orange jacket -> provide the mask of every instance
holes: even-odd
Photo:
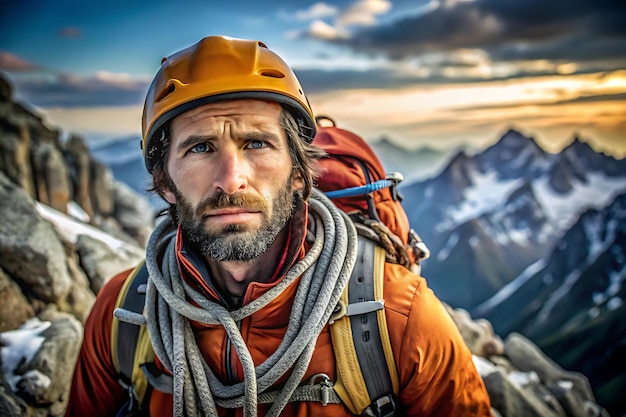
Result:
[[[384,289],[386,318],[400,380],[399,411],[397,415],[418,416],[490,416],[490,401],[482,380],[473,364],[472,356],[447,312],[422,278],[395,264],[386,264]],[[69,403],[66,416],[114,416],[128,397],[117,381],[117,375],[111,360],[111,327],[114,305],[120,289],[128,275],[128,270],[109,281],[100,292],[85,327],[84,340],[75,371]],[[260,364],[276,350],[286,330],[298,280],[277,298],[241,323],[241,333],[256,364]],[[235,354],[227,358],[225,330],[220,326],[198,324],[194,327],[198,344],[206,361],[216,375],[225,383],[233,372],[239,382],[243,377],[242,369]],[[335,380],[335,362],[329,330],[327,325],[320,335],[304,381],[318,373],[325,373]],[[290,403],[281,415],[288,416],[352,416],[347,408],[340,404],[323,405],[314,402],[306,403]],[[172,416],[172,396],[153,390],[150,400],[150,416]],[[272,283],[251,283],[245,292],[244,305],[257,298],[283,278],[279,277]],[[300,240],[291,238],[297,248],[291,251],[294,261],[302,256],[304,246]],[[188,259],[178,250],[179,261],[193,269]],[[269,407],[259,404],[259,416],[263,416]],[[187,279],[198,280],[198,271],[191,271]],[[232,415],[242,416],[242,409],[238,410]],[[226,415],[226,410],[219,410],[221,416]],[[206,283],[195,282],[206,289]]]

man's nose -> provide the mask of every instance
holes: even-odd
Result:
[[[245,190],[247,186],[249,166],[241,150],[234,147],[228,147],[221,150],[219,157],[219,162],[217,167],[215,187],[227,194],[233,194],[237,192]]]

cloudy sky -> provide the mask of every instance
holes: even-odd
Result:
[[[145,91],[162,58],[207,36],[217,34],[262,40],[293,66],[317,114],[329,114],[342,125],[374,141],[383,136],[409,147],[428,145],[445,149],[465,142],[477,147],[492,143],[511,126],[532,137],[549,151],[558,151],[577,135],[599,150],[621,157],[626,155],[626,2],[619,0],[344,0],[322,2],[298,0],[231,0],[218,2],[194,0],[108,1],[25,0],[3,3],[0,19],[0,70],[13,84],[15,98],[42,113],[50,124],[92,140],[140,134],[141,109]]]

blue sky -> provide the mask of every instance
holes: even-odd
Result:
[[[558,151],[577,134],[598,149],[622,157],[626,155],[626,3],[620,0],[460,0],[261,1],[235,0],[219,2],[189,0],[171,1],[98,1],[28,0],[4,3],[0,20],[0,71],[12,82],[15,99],[34,107],[51,124],[67,132],[81,134],[92,140],[140,134],[141,105],[148,85],[162,58],[209,35],[225,35],[262,40],[293,66],[317,114],[330,114],[342,125],[374,141],[385,135],[398,144],[410,147],[428,145],[445,149],[465,142],[479,147],[493,142],[511,126],[533,137],[549,151]]]

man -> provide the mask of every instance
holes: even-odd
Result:
[[[321,396],[307,400],[297,395],[316,386],[319,393],[338,379],[328,321],[349,278],[356,257],[357,235],[349,219],[314,188],[313,183],[322,151],[309,144],[315,133],[314,115],[296,77],[286,64],[261,42],[212,36],[164,60],[149,90],[144,108],[143,143],[146,165],[153,178],[153,187],[170,205],[170,214],[177,227],[173,235],[167,221],[158,226],[148,244],[146,262],[150,277],[146,295],[145,318],[158,369],[167,382],[167,388],[154,387],[144,403],[144,415],[219,416],[266,415],[332,416],[353,415],[343,403]],[[385,314],[400,383],[397,416],[489,416],[489,399],[471,357],[451,319],[423,279],[397,264],[385,263]],[[85,327],[84,341],[74,375],[67,416],[112,416],[122,409],[129,395],[119,384],[110,336],[115,303],[129,275],[129,270],[110,280],[100,293]]]

